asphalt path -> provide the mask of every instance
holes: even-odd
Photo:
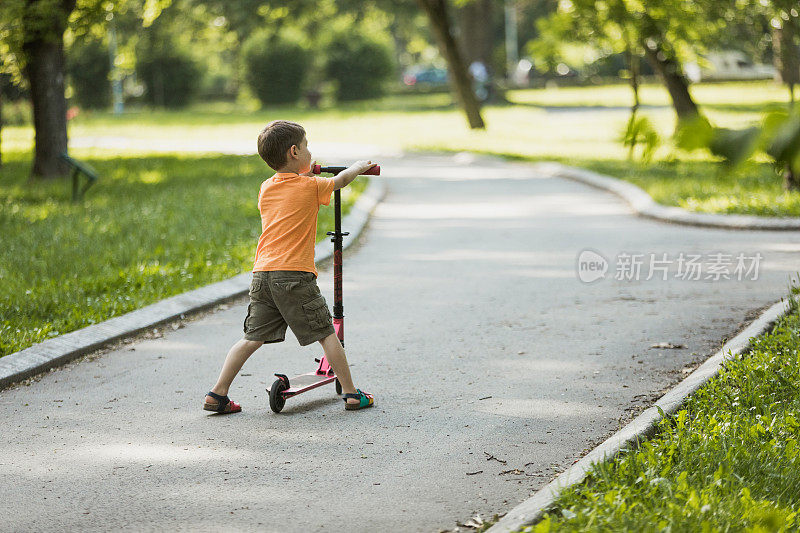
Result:
[[[266,391],[274,372],[293,374],[312,370],[320,346],[300,347],[290,332],[283,344],[265,346],[252,356],[231,388],[230,397],[244,406],[241,414],[219,415],[202,411],[203,396],[216,379],[228,347],[240,337],[247,304],[242,300],[83,360],[0,392],[3,439],[0,445],[0,498],[5,502],[0,524],[3,531],[120,530],[297,531],[442,531],[479,513],[485,518],[508,511],[639,412],[739,330],[756,312],[784,296],[800,261],[800,236],[795,232],[752,232],[680,226],[639,218],[617,197],[571,181],[537,174],[534,167],[485,158],[413,155],[380,161],[390,190],[356,245],[344,253],[345,346],[357,386],[376,395],[375,408],[347,413],[330,385],[290,400],[280,416],[270,412]],[[588,284],[578,279],[578,256],[590,248],[609,262],[606,276]],[[702,279],[677,277],[678,255],[701,255]],[[733,264],[738,253],[749,259],[761,253],[757,279],[737,279]],[[319,285],[331,305],[332,275],[329,264],[320,270]],[[640,276],[623,268],[624,253],[644,259]],[[718,252],[732,257],[726,280],[713,258]],[[669,267],[647,279],[651,254]],[[661,342],[684,348],[651,348]]]

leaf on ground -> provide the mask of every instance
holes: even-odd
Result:
[[[461,527],[465,527],[473,529],[477,529],[483,526],[484,522],[479,514],[477,514],[471,518],[463,523],[457,523],[457,525]]]
[[[675,344],[667,342],[659,342],[650,346],[650,348],[667,349],[684,349],[687,347],[682,344]]]

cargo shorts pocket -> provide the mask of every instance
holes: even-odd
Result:
[[[251,282],[249,292],[250,296],[260,291],[263,283],[261,278],[259,277],[254,277]]]
[[[321,329],[331,324],[331,315],[323,296],[320,296],[302,305],[309,327],[313,329]]]
[[[248,307],[246,316],[243,323],[243,330],[246,335],[249,332],[248,329],[248,322],[251,316],[252,307],[252,303],[247,305],[249,306]]]
[[[300,281],[276,281],[272,283],[274,283],[275,287],[285,291],[290,291],[296,287],[300,285]]]

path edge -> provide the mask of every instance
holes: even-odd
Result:
[[[747,215],[702,213],[689,211],[680,207],[659,205],[646,191],[630,182],[584,169],[568,166],[553,162],[534,164],[534,168],[545,175],[570,179],[617,195],[627,202],[638,215],[645,217],[677,224],[740,230],[779,230],[783,231],[800,230],[800,217],[762,217]]]
[[[791,295],[773,304],[762,313],[741,332],[723,345],[721,349],[672,389],[666,393],[651,406],[530,497],[512,509],[501,519],[489,529],[486,533],[511,533],[535,522],[542,517],[544,511],[558,499],[563,491],[583,481],[596,464],[611,461],[621,449],[629,444],[638,445],[640,441],[652,435],[662,417],[659,407],[667,417],[678,411],[689,397],[719,373],[725,361],[736,357],[749,347],[752,339],[768,331],[778,319],[789,311]]]
[[[79,357],[109,344],[193,312],[201,311],[248,293],[252,273],[247,272],[236,276],[167,298],[117,317],[56,337],[41,342],[27,348],[0,358],[0,390],[32,376],[65,364]],[[343,245],[344,250],[355,242],[367,224],[374,209],[384,198],[388,190],[386,179],[382,177],[371,177],[369,185],[343,219],[342,226],[349,228],[350,235]],[[327,237],[315,245],[315,263],[319,264],[329,259],[334,254]]]

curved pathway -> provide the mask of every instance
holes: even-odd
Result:
[[[376,394],[376,408],[349,414],[329,386],[290,400],[281,416],[270,412],[265,389],[276,371],[291,374],[311,369],[319,347],[299,347],[290,333],[285,343],[261,348],[246,364],[229,395],[243,405],[243,413],[223,417],[200,410],[203,396],[216,378],[227,348],[239,337],[247,303],[241,301],[152,339],[143,339],[44,375],[39,381],[0,391],[0,417],[5,436],[0,447],[2,530],[29,530],[432,531],[451,529],[477,512],[486,517],[509,510],[609,435],[737,331],[762,308],[783,297],[800,261],[800,234],[788,232],[747,232],[671,225],[635,217],[622,199],[578,183],[536,173],[533,167],[486,158],[422,156],[380,160],[390,188],[358,244],[345,252],[344,281],[347,350],[358,386]],[[760,256],[758,279],[683,280],[675,277],[677,263],[648,280],[644,263],[640,280],[613,279],[623,254],[676,258],[680,253],[701,255],[708,273],[714,254]],[[609,262],[605,279],[584,284],[575,273],[578,254],[589,247]],[[332,302],[331,268],[325,265],[318,276],[324,295]],[[661,341],[686,348],[650,348]]]

